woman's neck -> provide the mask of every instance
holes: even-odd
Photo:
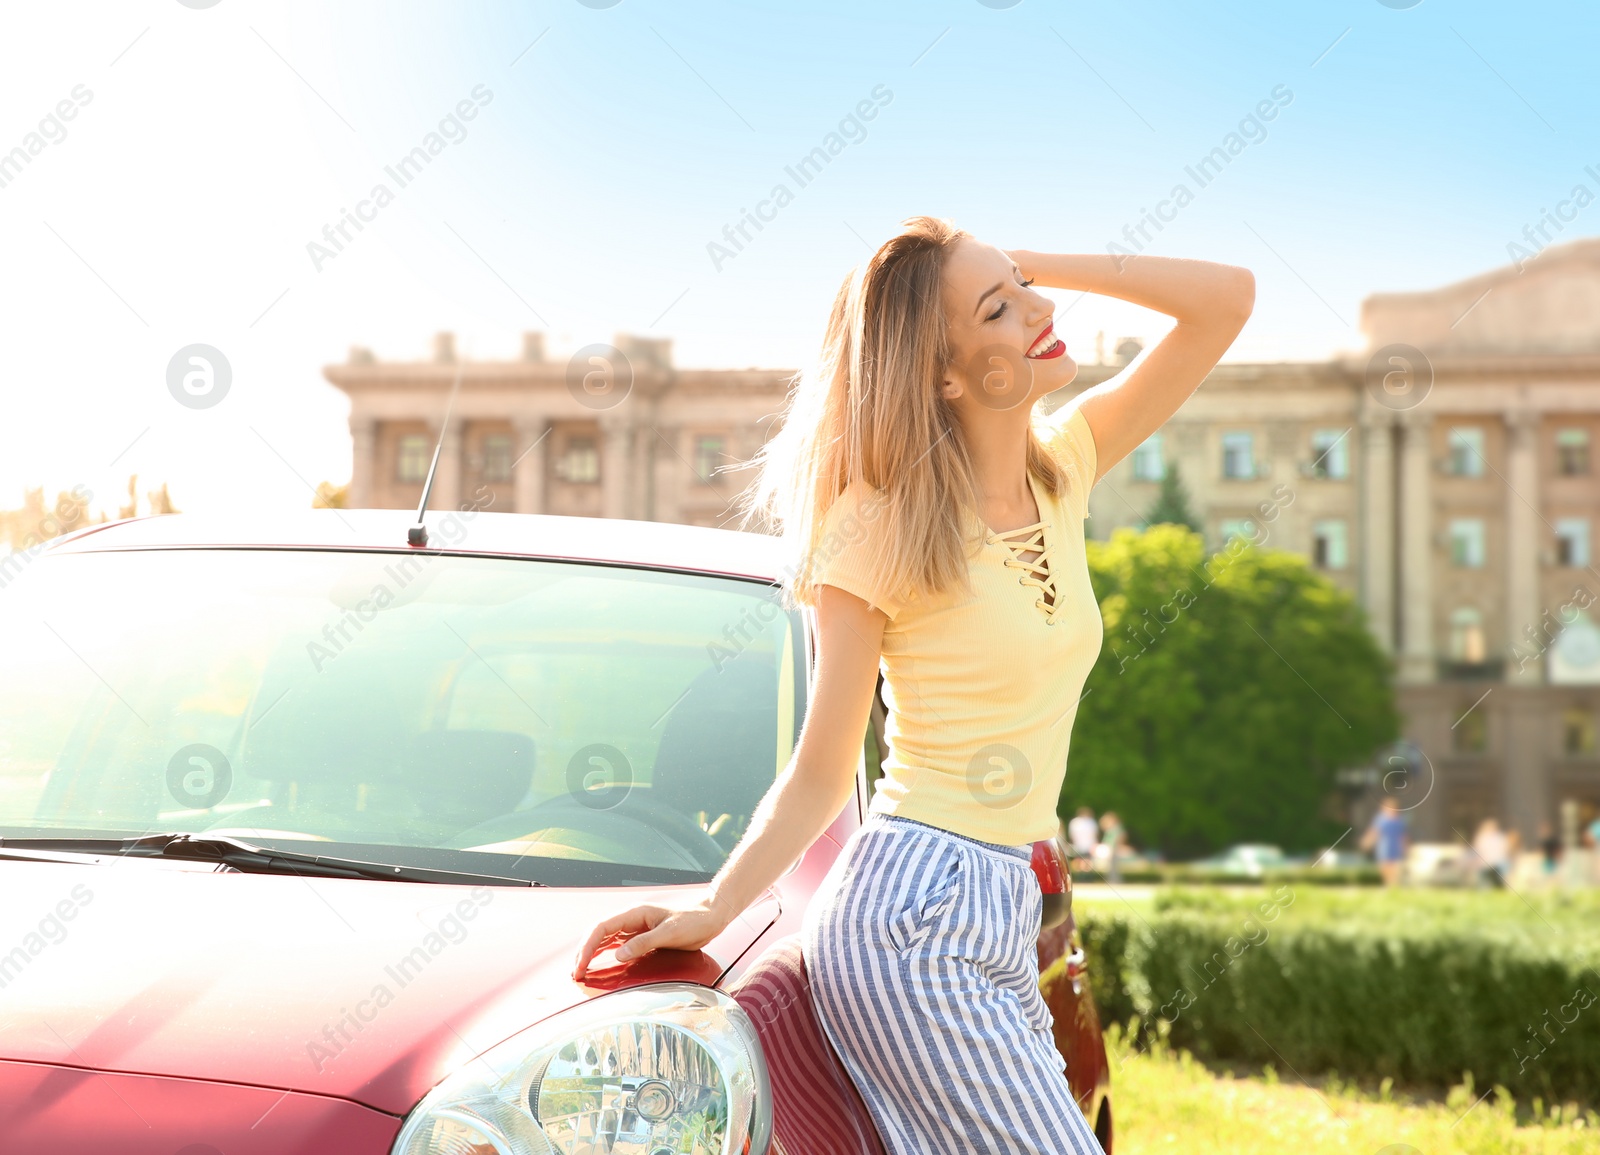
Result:
[[[992,420],[974,422],[962,429],[974,477],[979,515],[993,532],[1001,533],[1035,523],[1041,517],[1029,483],[1027,466],[1028,424],[1001,420],[1002,414],[995,414]]]

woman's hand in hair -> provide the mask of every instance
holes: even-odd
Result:
[[[1255,303],[1255,278],[1247,268],[1212,262],[1138,254],[1052,254],[1017,249],[1006,253],[1026,278],[1035,279],[1040,287],[1091,292],[1113,297],[1172,316],[1178,322],[1155,347],[1145,351],[1117,375],[1086,390],[1054,412],[1063,421],[1076,408],[1090,427],[1097,451],[1097,475],[1102,476],[1164,424],[1190,396],[1228,350],[1250,317]]]

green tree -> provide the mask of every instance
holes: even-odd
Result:
[[[1182,484],[1177,463],[1169,461],[1165,463],[1158,497],[1145,516],[1146,525],[1171,524],[1187,527],[1197,533],[1203,532],[1201,525],[1190,509],[1187,492]]]
[[[1263,841],[1302,851],[1326,844],[1344,831],[1332,809],[1337,768],[1361,763],[1399,734],[1390,663],[1366,628],[1364,613],[1354,599],[1290,552],[1256,547],[1238,536],[1208,559],[1199,534],[1164,523],[1142,531],[1119,528],[1107,542],[1088,543],[1088,561],[1104,624],[1102,652],[1089,676],[1075,726],[1060,811],[1070,815],[1080,804],[1118,812],[1137,846],[1158,847],[1171,858],[1192,857],[1240,841]]]

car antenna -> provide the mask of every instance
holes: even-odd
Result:
[[[428,533],[423,520],[438,467],[444,440],[447,434],[462,376],[463,362],[457,359],[456,370],[439,438],[424,485],[417,512],[417,522],[408,529],[407,540],[409,545],[419,547],[427,546]]]

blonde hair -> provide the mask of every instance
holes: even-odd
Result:
[[[957,585],[969,590],[967,564],[974,545],[970,522],[977,503],[972,464],[955,411],[941,390],[951,362],[942,301],[942,275],[949,252],[967,233],[943,218],[912,216],[864,264],[852,270],[836,292],[817,361],[795,378],[782,428],[753,458],[760,474],[748,495],[746,521],[759,516],[776,525],[799,552],[786,585],[796,603],[815,606],[824,522],[830,508],[848,486],[862,481],[875,492],[863,513],[874,540],[872,586],[905,597],[937,593]],[[1066,477],[1030,427],[1026,465],[1050,494],[1060,493]]]

